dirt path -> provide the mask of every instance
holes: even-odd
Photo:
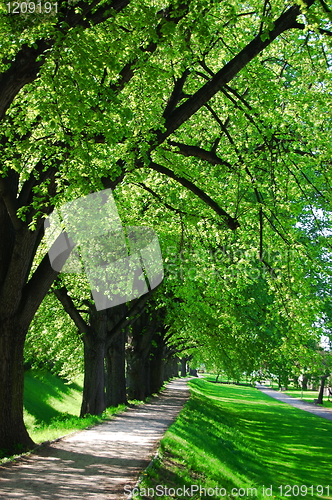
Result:
[[[286,403],[294,407],[298,408],[316,415],[329,420],[332,420],[332,409],[325,408],[317,405],[299,400],[290,396],[286,394],[281,393],[275,390],[267,388],[265,385],[256,384],[257,389],[258,389],[273,398]]]
[[[77,432],[47,446],[43,446],[30,455],[15,462],[0,466],[0,498],[6,500],[10,499],[39,500],[80,500],[84,499],[95,500],[120,500],[128,497],[128,491],[134,487],[141,472],[146,468],[155,452],[159,442],[166,430],[174,420],[190,395],[185,379],[170,382],[160,396],[149,403],[136,408],[132,408],[111,420],[84,431]]]

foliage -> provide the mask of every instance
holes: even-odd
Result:
[[[59,12],[53,16],[11,15],[1,5],[0,32],[7,35],[2,37],[0,120],[1,151],[0,206],[1,253],[0,257],[1,309],[3,318],[22,318],[19,335],[21,339],[57,273],[51,269],[47,259],[34,258],[43,236],[43,220],[54,208],[77,197],[108,187],[113,189],[124,224],[150,225],[159,232],[167,267],[165,283],[158,291],[159,307],[167,306],[173,348],[205,346],[209,357],[222,352],[223,363],[247,371],[266,361],[267,353],[286,345],[303,345],[315,333],[312,326],[324,307],[310,287],[317,250],[304,241],[296,225],[305,210],[328,210],[331,199],[331,118],[327,111],[331,106],[331,85],[330,8],[323,2],[311,0],[287,6],[280,0],[269,2],[253,0],[245,4],[212,0],[175,2],[167,6],[161,1],[116,0],[73,3],[59,2]],[[37,336],[41,328],[32,327]]]
[[[25,344],[25,362],[34,367],[45,367],[53,373],[69,379],[74,379],[83,372],[83,344],[75,326],[65,312],[63,308],[51,291],[45,298],[31,324]]]

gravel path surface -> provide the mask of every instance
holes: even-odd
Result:
[[[80,500],[84,499],[95,500],[118,500],[127,498],[129,489],[133,488],[137,481],[140,473],[146,468],[157,449],[160,440],[189,397],[189,391],[184,378],[170,382],[162,393],[151,402],[128,410],[111,420],[89,429],[72,434],[46,446],[43,446],[30,455],[13,462],[0,466],[0,498],[6,500],[11,499],[34,500]]]
[[[273,389],[270,389],[263,385],[256,384],[257,389],[258,389],[273,398],[279,400],[288,404],[294,407],[298,408],[316,415],[329,420],[332,420],[332,409],[326,408],[294,398],[286,394],[281,393]]]

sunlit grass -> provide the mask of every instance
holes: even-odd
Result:
[[[317,399],[318,395],[318,391],[316,390],[317,391],[306,390],[302,391],[298,389],[289,389],[286,391],[282,391],[282,393],[284,393],[288,395],[308,402],[313,403],[315,399]],[[324,396],[323,401],[323,407],[330,408],[332,408],[332,401],[329,401],[327,396]]]
[[[251,387],[217,384],[202,380],[192,380],[190,384],[192,394],[184,409],[166,434],[161,444],[161,459],[149,470],[140,486],[142,495],[137,494],[135,498],[159,498],[147,494],[144,488],[154,488],[158,485],[174,489],[171,493],[180,487],[196,485],[206,489],[206,495],[182,495],[181,498],[209,499],[232,498],[242,498],[261,499],[266,498],[285,499],[286,490],[280,491],[279,486],[304,486],[297,496],[297,490],[291,489],[288,498],[332,499],[332,489],[330,467],[332,456],[332,422],[328,421],[275,400]],[[216,487],[225,489],[228,496],[211,494]],[[175,497],[164,493],[163,498],[167,500]],[[231,494],[233,488],[237,488],[241,494]],[[272,491],[272,495],[263,495],[263,485],[267,494]],[[316,487],[323,486],[323,491]],[[265,489],[272,486],[272,490]]]

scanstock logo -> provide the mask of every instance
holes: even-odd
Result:
[[[141,296],[157,286],[163,279],[163,263],[157,235],[150,227],[123,227],[117,209],[111,188],[73,200],[63,205],[52,213],[45,221],[45,233],[50,261],[52,268],[58,272],[79,273],[85,273],[89,282],[92,294],[97,310],[101,310],[115,306]]]

